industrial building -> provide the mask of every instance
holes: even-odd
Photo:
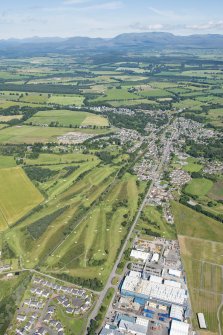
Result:
[[[187,323],[174,320],[173,320],[171,324],[170,335],[188,335],[189,333],[189,324],[187,324]]]
[[[124,280],[123,284],[121,288],[121,294],[125,296],[131,296],[135,298],[140,298],[145,300],[156,300],[161,303],[165,303],[169,305],[173,304],[184,305],[185,301],[187,298],[185,290],[179,287],[179,283],[173,281],[167,280],[163,283],[159,282],[154,282],[155,276],[151,276],[153,280],[144,280],[138,277],[134,277],[126,276]]]

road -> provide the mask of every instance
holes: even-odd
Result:
[[[95,318],[96,317],[98,313],[102,303],[109,288],[113,286],[111,283],[113,278],[117,275],[116,274],[117,267],[120,262],[122,258],[130,238],[141,215],[143,209],[146,203],[147,199],[150,194],[153,187],[155,183],[159,178],[162,171],[163,166],[167,158],[173,138],[173,135],[167,142],[163,151],[163,155],[162,156],[159,164],[156,169],[156,175],[154,179],[152,181],[143,201],[138,210],[138,212],[132,225],[127,236],[119,254],[112,270],[105,286],[101,293],[97,302],[94,309],[89,317],[89,321],[87,326],[89,326],[90,322],[90,320]],[[85,334],[86,332],[87,334],[87,328],[86,330]]]

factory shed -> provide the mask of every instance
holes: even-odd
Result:
[[[207,329],[207,327],[204,315],[203,313],[198,313],[197,315],[200,328],[203,329]]]
[[[170,335],[188,335],[189,333],[189,324],[182,322],[174,320],[173,320],[171,324]]]
[[[173,304],[171,307],[170,314],[170,318],[174,320],[183,321],[184,310],[181,306],[175,305]]]

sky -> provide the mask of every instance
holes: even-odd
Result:
[[[80,36],[99,37],[109,38],[122,33],[135,32],[165,31],[180,35],[215,33],[223,34],[223,0],[110,0],[4,0],[0,0],[0,39],[34,37],[32,36],[51,37],[57,36],[62,37]]]

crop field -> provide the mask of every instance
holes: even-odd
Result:
[[[223,228],[221,223],[213,220],[185,206],[173,201],[172,205],[180,246],[182,256],[188,284],[194,314],[193,321],[195,328],[199,328],[197,321],[196,313],[203,312],[208,326],[208,329],[214,333],[217,333],[218,329],[217,311],[221,302],[221,295],[223,291],[222,277],[223,273],[222,265],[223,261],[223,245],[222,240]]]
[[[65,110],[54,110],[50,111],[43,111],[39,112],[27,121],[28,124],[39,125],[48,125],[52,124],[52,122],[56,123],[60,126],[69,127],[70,125],[73,126],[81,126],[79,125],[88,126],[108,126],[108,122],[106,118],[100,116],[85,112],[80,112]]]
[[[213,183],[211,180],[203,178],[195,178],[197,179],[192,179],[189,183],[185,188],[185,192],[189,194],[199,196],[203,196],[207,194],[211,189],[213,185]]]
[[[16,168],[0,169],[0,176],[1,192],[0,207],[1,215],[4,220],[3,222],[1,218],[0,225],[2,231],[6,226],[6,225],[10,226],[32,209],[44,200],[43,196],[41,194],[34,186],[21,168],[17,167]]]
[[[222,242],[223,227],[221,223],[204,215],[193,210],[183,205],[176,202],[172,202],[172,207],[175,219],[177,232],[180,235],[188,236],[192,237],[196,237],[213,241]]]
[[[14,119],[21,119],[22,117],[22,115],[18,115],[6,116],[0,115],[0,122],[6,122],[10,121]]]
[[[221,300],[221,295],[223,291],[222,277],[223,247],[223,243],[219,243],[196,238],[192,238],[184,236],[179,236],[182,257],[187,276],[187,280],[189,287],[194,315],[193,322],[194,326],[198,328],[196,313],[203,312],[208,325],[208,329],[216,333],[218,329],[217,313]]]

